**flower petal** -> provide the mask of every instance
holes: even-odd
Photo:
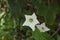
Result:
[[[37,17],[34,12],[32,15],[33,18],[37,18]]]
[[[42,25],[36,25],[37,27],[40,31],[41,32],[45,32],[51,30],[47,27],[46,27],[45,23],[40,24]]]

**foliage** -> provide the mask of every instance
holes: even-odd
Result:
[[[1,9],[0,9],[0,13],[1,13],[5,11],[5,14],[0,18],[0,40],[15,40],[16,39],[16,40],[60,40],[60,34],[59,34],[60,32],[59,32],[59,29],[60,27],[59,27],[60,25],[59,25],[60,21],[57,21],[60,20],[59,18],[60,16],[58,16],[58,15],[60,15],[59,11],[60,11],[60,5],[59,5],[59,2],[60,2],[59,0],[57,1],[57,0],[6,0],[4,1],[4,0],[0,0],[0,5],[2,6],[0,7]],[[26,26],[22,26],[23,22],[25,21],[25,18],[24,15],[28,14],[31,15],[32,13],[35,12],[38,18],[38,19],[40,22],[46,22],[46,25],[50,28],[50,31],[49,32],[45,32],[45,33],[40,32],[37,28],[36,29],[35,31],[32,31],[29,27]],[[2,19],[3,19],[4,23],[1,22]],[[41,19],[41,17],[44,17],[44,18],[42,18],[42,20],[40,20]],[[5,39],[1,37],[5,37]],[[2,26],[1,23],[3,24]],[[42,21],[42,20],[44,20]],[[57,16],[56,15],[57,15]]]

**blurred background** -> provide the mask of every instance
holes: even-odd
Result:
[[[0,40],[60,40],[60,0],[0,0]],[[24,23],[25,19],[24,15],[28,15],[26,14],[31,15],[33,12],[35,12],[37,16],[37,20],[38,18],[39,22],[44,23],[42,22],[46,22],[46,26],[50,28],[51,30],[47,32],[43,33],[39,32],[39,30],[37,29],[33,32],[29,27],[25,26],[23,28],[22,24]]]

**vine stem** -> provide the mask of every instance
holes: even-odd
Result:
[[[52,38],[55,34],[57,34],[60,29],[60,27],[58,27],[58,29],[52,34]]]
[[[48,0],[48,9],[50,9],[50,0]]]

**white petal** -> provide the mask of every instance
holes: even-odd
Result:
[[[26,20],[28,20],[30,17],[31,16],[25,15]]]
[[[36,22],[34,23],[39,24],[39,21],[37,20],[34,21]]]
[[[25,21],[23,25],[24,26],[28,26],[29,24]]]
[[[41,32],[45,32],[50,30],[50,29],[46,27],[45,23],[40,24],[42,25],[36,25],[37,27],[40,31]],[[45,29],[42,29],[43,28]]]
[[[33,24],[29,24],[29,23],[25,21],[23,25],[24,26],[29,26],[34,32],[35,28],[35,25]]]
[[[45,31],[44,29],[45,32],[51,30],[49,28],[45,27]]]
[[[42,27],[40,25],[36,25],[36,27],[40,30],[38,31],[43,32]]]
[[[34,12],[32,16],[35,23],[36,24],[40,23],[39,22],[37,19],[37,16],[35,14]]]
[[[31,31],[35,31],[35,25],[31,25],[29,27],[33,30]]]
[[[43,27],[45,27],[45,22],[40,25]]]
[[[34,12],[32,15],[33,18],[37,18],[37,17]]]

